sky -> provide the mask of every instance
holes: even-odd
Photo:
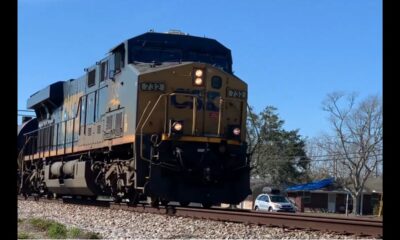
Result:
[[[360,100],[370,95],[382,95],[382,0],[254,0],[250,1],[210,0],[195,1],[189,0],[150,1],[110,0],[18,0],[18,109],[23,110],[30,95],[54,82],[79,77],[84,74],[84,69],[104,57],[110,49],[125,40],[149,31],[164,32],[174,29],[197,36],[204,36],[215,39],[227,47],[232,51],[234,73],[248,84],[248,101],[257,113],[270,105],[276,107],[280,118],[285,121],[284,128],[288,130],[299,129],[299,133],[304,137],[311,138],[329,130],[327,115],[322,109],[322,102],[328,93],[338,91],[358,93]]]

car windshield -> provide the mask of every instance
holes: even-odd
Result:
[[[282,202],[284,203],[288,202],[286,198],[282,196],[270,196],[271,202]]]

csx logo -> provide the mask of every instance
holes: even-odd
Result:
[[[207,111],[212,111],[219,112],[219,107],[214,103],[218,103],[217,99],[221,96],[219,92],[212,91],[208,91],[207,93],[206,91],[206,100],[205,107]],[[204,92],[199,90],[181,89],[176,89],[175,93],[183,93],[192,94],[197,96],[196,100],[197,106],[195,107],[199,110],[202,110],[204,105],[203,99],[204,93]],[[171,105],[172,105],[177,108],[182,109],[187,108],[192,109],[193,107],[193,99],[185,98],[185,100],[180,102],[179,102],[176,97],[180,95],[174,95],[172,96],[171,97]]]

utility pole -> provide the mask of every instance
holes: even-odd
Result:
[[[364,195],[362,190],[361,192],[361,196],[360,211],[360,216],[364,215],[363,214],[363,203]]]
[[[349,196],[349,192],[347,192],[346,199],[346,216],[348,216],[348,202]]]
[[[382,212],[383,204],[383,191],[381,194],[381,198],[380,203],[378,216],[380,217]]]

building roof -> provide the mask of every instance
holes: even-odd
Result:
[[[287,188],[286,191],[304,191],[315,190],[319,189],[324,188],[333,184],[334,182],[334,178],[329,178],[325,179],[303,184],[292,186]]]
[[[327,178],[329,179],[325,179],[309,183],[292,186],[287,188],[286,191],[292,192],[297,191],[310,191],[310,190],[322,192],[326,190],[325,188],[328,187],[332,187],[334,188],[327,190],[330,192],[347,192],[339,186],[335,186],[334,178]],[[367,179],[365,183],[363,192],[366,193],[382,193],[383,191],[383,184],[382,177],[371,177]]]

